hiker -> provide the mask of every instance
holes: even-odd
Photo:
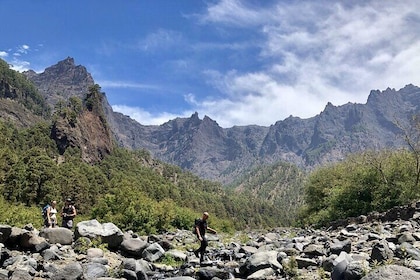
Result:
[[[73,225],[73,220],[77,214],[74,205],[72,205],[72,201],[69,197],[67,200],[66,198],[65,204],[62,209],[61,213],[62,221],[62,227],[69,228],[67,229],[72,229]]]
[[[206,249],[208,242],[205,235],[207,230],[215,234],[217,234],[216,230],[213,229],[207,226],[207,220],[209,216],[208,212],[204,212],[202,218],[195,221],[195,232],[197,236],[197,237],[200,241],[200,247],[196,250],[194,252],[195,256],[198,257],[200,253],[200,262],[201,264],[204,260]]]
[[[51,205],[47,206],[45,212],[44,221],[45,227],[50,228],[52,228],[56,226],[57,224],[57,215],[56,217],[57,212],[56,205],[56,201],[53,201],[52,200]]]

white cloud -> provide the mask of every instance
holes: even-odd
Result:
[[[5,51],[0,51],[0,57],[3,58],[8,57],[8,53]]]
[[[323,110],[328,101],[338,106],[348,102],[365,102],[371,89],[400,88],[410,83],[420,85],[420,2],[416,1],[393,2],[373,1],[344,3],[328,1],[300,1],[260,8],[246,6],[243,1],[223,0],[208,7],[207,13],[203,17],[204,21],[220,28],[225,26],[242,27],[244,32],[257,26],[266,41],[258,43],[261,47],[260,58],[249,58],[267,61],[260,71],[252,73],[233,69],[224,73],[211,69],[204,71],[210,83],[225,95],[219,100],[207,98],[201,100],[196,96],[189,95],[189,99],[199,112],[208,115],[224,127],[236,124],[256,124],[269,125],[290,115],[302,117],[311,117]]]
[[[30,69],[30,62],[22,60],[21,60],[14,58],[11,63],[8,63],[12,66],[10,68],[16,71],[21,72],[26,71]]]
[[[160,87],[155,85],[145,84],[127,81],[110,81],[104,80],[106,81],[98,81],[98,84],[103,88],[124,88],[143,89],[156,90],[160,88]]]
[[[144,110],[144,109],[137,107],[132,107],[125,105],[113,105],[112,107],[114,112],[119,112],[130,117],[135,120],[141,124],[154,125],[160,125],[166,122],[171,119],[174,119],[181,116],[178,114],[174,114],[163,112],[159,114],[153,114]],[[185,112],[181,115],[187,117],[191,116],[192,112]]]
[[[15,56],[19,56],[23,54],[27,54],[30,48],[28,45],[24,44],[19,46],[18,45],[16,52],[14,54]]]

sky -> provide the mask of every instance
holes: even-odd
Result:
[[[256,125],[269,126],[290,116],[309,118],[319,114],[329,102],[336,106],[348,103],[365,103],[371,90],[399,89],[408,84],[420,85],[420,0],[391,1],[361,0],[346,1],[324,0],[312,1],[276,0],[128,0],[119,1],[105,0],[0,0],[1,21],[0,58],[7,61],[17,71],[33,70],[38,72],[68,57],[74,58],[76,65],[84,65],[105,94],[114,111],[127,115],[144,125],[159,125],[178,117],[189,117],[196,111],[201,119],[206,115],[225,128],[237,125]]]

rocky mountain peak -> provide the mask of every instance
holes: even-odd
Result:
[[[40,92],[45,96],[48,103],[53,107],[58,101],[67,99],[72,96],[76,96],[82,99],[90,87],[94,85],[94,81],[91,75],[83,65],[75,65],[74,58],[68,57],[56,64],[45,69],[44,72],[38,74],[33,71],[23,72],[37,87]]]

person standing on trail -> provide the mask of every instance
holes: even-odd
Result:
[[[56,226],[57,224],[57,215],[56,217],[57,212],[56,205],[56,201],[52,201],[50,206],[46,206],[45,223],[45,227],[50,228],[52,228]]]
[[[69,228],[67,229],[72,229],[73,225],[73,219],[75,218],[76,214],[76,210],[74,205],[72,205],[72,201],[69,197],[67,200],[66,198],[65,204],[62,209],[61,213],[62,219],[62,227]]]
[[[200,263],[204,261],[205,254],[206,252],[206,248],[208,244],[208,242],[205,235],[207,230],[212,233],[217,234],[216,230],[213,229],[207,226],[207,220],[209,216],[208,212],[204,212],[202,218],[200,219],[196,219],[195,222],[195,233],[197,236],[198,240],[200,240],[200,246],[196,251],[195,249],[194,253],[196,257],[200,257]]]

